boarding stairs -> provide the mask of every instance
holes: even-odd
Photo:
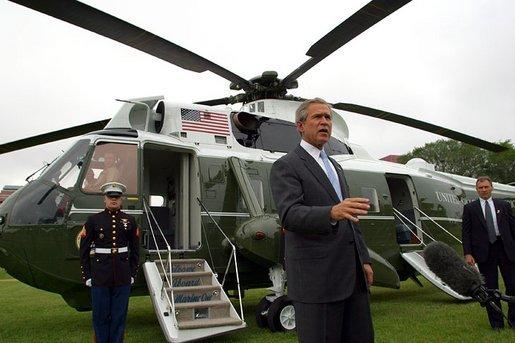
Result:
[[[173,343],[194,341],[205,338],[232,332],[246,327],[243,316],[243,309],[240,296],[240,314],[236,311],[224,290],[222,285],[206,260],[202,259],[172,259],[172,249],[167,245],[167,251],[156,251],[157,256],[154,260],[144,263],[143,268],[148,288],[156,314],[166,340]],[[154,239],[154,227],[150,225],[151,232]],[[236,258],[234,249],[234,254],[228,264],[228,268],[232,260]],[[152,215],[149,208],[149,220]],[[161,231],[157,227],[155,231]]]
[[[423,250],[414,250],[406,252],[402,252],[401,257],[419,273],[435,286],[454,298],[460,300],[470,300],[471,298],[462,295],[456,292],[430,270],[425,261]],[[408,230],[416,237],[422,246],[426,246],[423,239],[423,235],[427,237],[432,241],[436,241],[430,234],[404,215],[397,209],[393,208],[394,215],[404,226]],[[427,214],[417,207],[414,207],[421,217],[425,218],[460,244],[463,242],[435,221]],[[415,228],[423,234],[419,237],[413,228]]]

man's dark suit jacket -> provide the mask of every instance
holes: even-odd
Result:
[[[352,294],[356,284],[356,278],[361,278],[360,283],[366,285],[364,274],[361,267],[357,270],[356,265],[361,266],[365,263],[370,263],[370,258],[359,228],[347,220],[331,225],[330,212],[332,207],[340,202],[338,197],[325,172],[315,160],[300,146],[275,162],[271,171],[271,187],[283,227],[287,230],[285,236],[285,253],[288,291],[288,295],[292,300],[307,303],[325,303],[343,300]],[[330,159],[336,169],[342,189],[342,194],[349,194],[342,168],[334,160]],[[360,261],[356,261],[356,248],[358,255]]]
[[[465,205],[463,210],[462,225],[462,238],[464,254],[471,254],[477,262],[482,263],[488,259],[490,246],[486,221],[481,206],[479,199]],[[509,203],[499,199],[493,199],[497,220],[498,227],[506,254],[508,258],[511,262],[515,262],[515,220],[511,212],[511,207]]]

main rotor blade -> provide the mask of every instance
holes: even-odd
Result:
[[[199,73],[208,70],[238,85],[245,90],[251,90],[250,82],[222,67],[182,47],[120,19],[78,1],[62,0],[11,0],[11,1],[93,32],[144,52],[185,69]]]
[[[312,57],[283,79],[283,84],[287,85],[298,78],[322,60],[360,34],[403,6],[412,0],[373,0],[367,4],[331,31],[310,47],[306,55]]]
[[[240,102],[244,102],[246,99],[246,93],[241,93],[234,96],[232,96],[221,98],[195,102],[195,104],[207,105],[208,106],[225,105],[232,104]]]
[[[89,132],[103,129],[111,119],[105,119],[99,121],[93,122],[64,129],[43,134],[19,140],[0,145],[0,154],[2,154],[27,148],[64,139],[73,137],[88,133]]]
[[[204,101],[200,101],[194,103],[196,104],[211,106],[222,105],[232,104],[233,103],[230,97],[224,97],[226,98],[213,99]]]
[[[372,117],[408,126],[456,140],[494,152],[501,152],[506,150],[509,148],[474,137],[436,125],[425,122],[393,113],[353,104],[343,103],[333,104],[333,108],[361,114]]]

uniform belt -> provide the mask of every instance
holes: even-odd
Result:
[[[121,247],[119,248],[95,248],[95,253],[98,254],[110,254],[128,252],[128,247]]]

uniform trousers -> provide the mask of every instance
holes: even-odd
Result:
[[[131,285],[121,285],[123,286],[105,287],[92,286],[91,290],[93,315],[93,325],[95,332],[97,343],[119,343],[123,342],[128,305]]]
[[[494,243],[490,244],[489,251],[489,255],[487,261],[480,263],[478,262],[479,271],[484,277],[486,287],[490,289],[499,289],[498,276],[498,270],[499,268],[504,281],[506,289],[506,295],[513,296],[515,295],[515,262],[511,262],[506,255],[502,241],[503,240],[499,237]],[[504,323],[503,316],[488,305],[486,307],[490,324],[493,328],[504,327]],[[508,319],[512,326],[515,327],[515,304],[508,304]],[[497,306],[501,309],[501,303],[496,301]]]

